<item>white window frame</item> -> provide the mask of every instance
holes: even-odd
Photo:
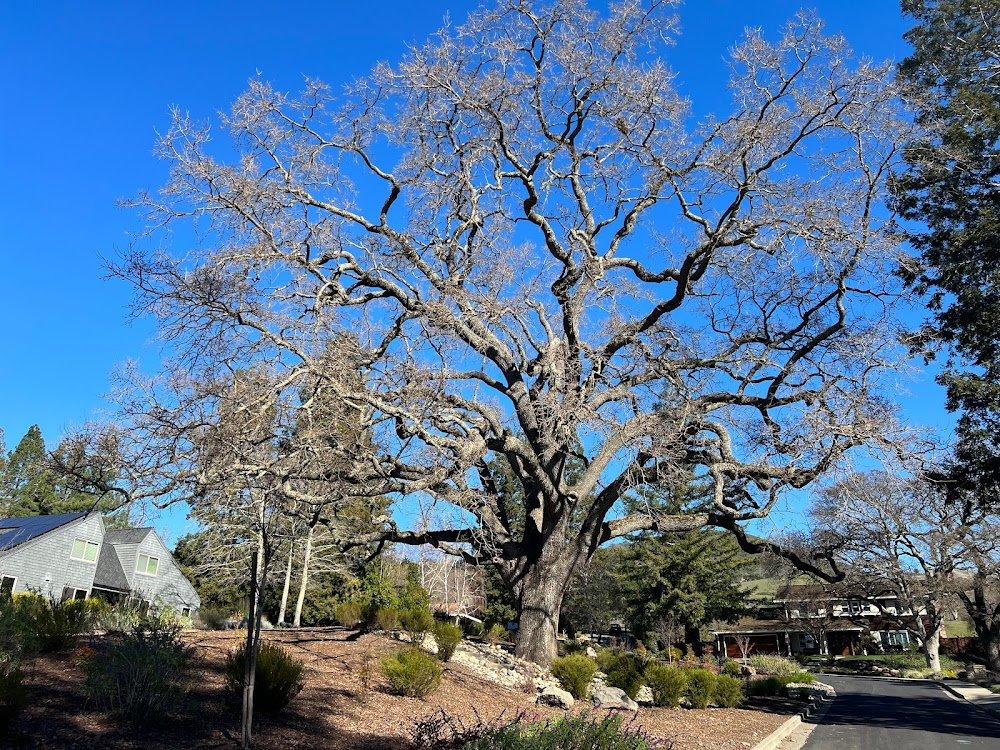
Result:
[[[17,583],[17,576],[0,575],[0,590],[2,590],[2,585],[4,581],[8,579],[13,581],[10,590],[10,595],[13,596]]]
[[[904,630],[896,630],[892,631],[887,631],[888,638],[887,639],[889,646],[900,647],[907,647],[910,642],[909,633]]]
[[[100,543],[83,538],[78,537],[74,539],[70,557],[72,560],[94,564],[96,564],[100,553]],[[79,557],[75,556],[74,552],[78,541],[84,545],[83,557]],[[90,546],[93,545],[95,549],[94,559],[89,561],[86,557],[86,553]]]
[[[140,552],[137,556],[136,568],[135,572],[141,575],[145,575],[151,577],[155,577],[158,575],[159,569],[160,558]],[[156,563],[156,570],[152,573],[148,573],[149,561],[153,559]],[[140,568],[141,559],[145,557],[147,561],[145,568]]]

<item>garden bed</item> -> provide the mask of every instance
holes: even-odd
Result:
[[[269,631],[264,638],[281,643],[305,663],[305,688],[278,717],[262,717],[255,730],[256,746],[261,750],[396,750],[405,748],[415,720],[441,709],[465,722],[528,711],[543,717],[560,715],[558,710],[535,706],[533,688],[507,689],[485,681],[461,664],[445,664],[441,687],[424,700],[388,695],[377,667],[378,659],[403,646],[382,635],[361,634],[338,628]],[[158,717],[147,729],[136,731],[117,720],[89,710],[80,689],[83,671],[71,664],[69,652],[38,657],[30,671],[31,703],[0,739],[4,747],[88,750],[172,750],[179,748],[231,748],[238,735],[239,707],[227,703],[222,672],[226,653],[240,642],[241,633],[190,631],[183,636],[197,654],[188,699],[182,715]],[[787,699],[754,699],[741,709],[709,709],[701,711],[661,708],[642,708],[635,719],[650,735],[673,740],[675,750],[734,750],[753,746],[796,712],[801,705]],[[372,676],[366,686],[363,676],[367,665]]]

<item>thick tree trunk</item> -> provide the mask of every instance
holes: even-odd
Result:
[[[277,624],[282,626],[285,622],[285,618],[290,587],[294,550],[294,542],[289,547],[288,559],[279,611]]]
[[[981,640],[985,655],[987,668],[994,674],[995,678],[1000,676],[1000,634],[995,627],[989,631]]]
[[[558,623],[564,591],[563,583],[557,577],[551,576],[525,588],[520,598],[520,614],[515,653],[519,657],[547,667],[557,657],[557,641]]]
[[[925,657],[928,668],[935,672],[941,672],[940,649],[940,639],[941,627],[939,623],[931,626],[924,640],[924,647]]]
[[[562,542],[564,533],[551,534],[538,556],[520,568],[520,574],[513,586],[519,613],[519,623],[515,646],[515,655],[548,668],[557,655],[557,640],[559,619],[563,598],[576,563],[579,558],[576,550]]]
[[[301,626],[301,617],[308,580],[312,546],[313,528],[311,525],[308,530],[305,542],[305,548],[301,578],[294,616],[293,622],[293,626],[297,628]]]

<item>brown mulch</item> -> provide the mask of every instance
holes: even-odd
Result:
[[[514,716],[523,711],[543,716],[558,715],[559,711],[534,706],[534,689],[509,690],[485,681],[461,665],[446,663],[441,687],[424,700],[386,694],[378,669],[378,660],[403,646],[382,635],[360,634],[334,627],[265,632],[265,639],[283,644],[305,663],[305,688],[279,717],[260,717],[255,724],[255,747],[261,750],[404,750],[415,721],[441,709],[465,723]],[[239,707],[227,702],[224,688],[223,667],[226,653],[241,641],[240,632],[187,632],[184,637],[198,656],[185,713],[177,717],[157,716],[146,729],[136,730],[117,720],[89,710],[81,693],[82,670],[72,665],[68,652],[38,658],[30,671],[31,704],[0,737],[0,747],[81,750],[176,750],[180,748],[233,748],[239,737]],[[673,750],[734,750],[751,747],[783,723],[798,707],[789,701],[760,702],[743,709],[641,709],[635,721],[652,736],[674,740]],[[363,679],[367,663],[371,679]]]

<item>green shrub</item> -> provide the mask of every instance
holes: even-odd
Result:
[[[567,691],[576,699],[583,699],[588,696],[590,683],[597,670],[597,664],[591,659],[582,654],[572,654],[554,660],[551,669],[552,673],[563,687]]]
[[[422,698],[434,691],[440,684],[441,670],[434,658],[414,646],[401,651],[394,656],[385,658],[381,662],[382,670],[392,692],[411,697]]]
[[[599,671],[607,674],[615,670],[618,666],[621,659],[628,656],[623,650],[617,647],[599,648],[595,659]]]
[[[434,626],[434,621],[433,616],[429,609],[416,607],[404,610],[399,615],[400,626],[409,633],[411,643],[418,646],[421,645],[427,632],[431,630]]]
[[[642,686],[646,684],[645,677],[646,661],[640,656],[636,654],[623,653],[618,656],[611,665],[611,669],[607,674],[607,682],[610,686],[620,688],[634,700]]]
[[[584,653],[586,650],[586,645],[578,640],[570,638],[560,643],[560,647],[561,655],[568,655],[576,653]]]
[[[725,708],[733,708],[737,707],[743,703],[744,697],[741,680],[734,676],[725,674],[717,675],[715,687],[714,703],[719,706]]]
[[[289,652],[277,644],[261,642],[255,672],[253,698],[255,711],[274,714],[284,709],[303,687],[303,663],[291,656]],[[234,697],[241,697],[246,666],[246,643],[227,655],[225,672],[227,689]]]
[[[128,596],[118,600],[113,604],[105,602],[95,602],[96,606],[90,608],[91,622],[94,629],[101,630],[108,634],[117,635],[123,635],[132,631],[141,623],[147,620],[159,620],[154,616],[150,616],[148,602],[136,596]],[[88,604],[94,600],[87,600]]]
[[[755,669],[758,674],[765,675],[783,676],[797,673],[801,671],[801,666],[796,662],[777,655],[754,655],[749,658],[749,665]]]
[[[180,640],[180,626],[176,624],[140,623],[120,637],[103,642],[84,663],[86,674],[82,690],[99,710],[120,716],[136,724],[144,724],[179,707],[185,694],[184,680],[190,660],[190,652]]]
[[[635,700],[640,690],[646,683],[643,672],[632,669],[624,669],[620,670],[616,670],[607,675],[607,684],[613,687],[622,689],[631,699]]]
[[[507,629],[498,623],[495,623],[489,627],[484,634],[484,639],[489,643],[494,645],[508,640],[509,635]]]
[[[91,609],[84,601],[76,600],[58,601],[52,598],[36,597],[30,607],[38,648],[43,652],[61,651],[72,647],[78,638],[90,630],[91,616]]]
[[[334,618],[339,625],[350,628],[354,628],[361,622],[363,614],[363,609],[361,605],[355,602],[341,602],[334,608]]]
[[[485,636],[486,630],[483,623],[466,618],[461,618],[459,624],[466,637],[481,638]]]
[[[785,686],[781,679],[776,677],[771,677],[761,680],[755,680],[748,683],[747,690],[748,694],[754,696],[767,696],[780,695],[785,693]]]
[[[422,609],[429,611],[431,598],[429,592],[423,587],[419,567],[413,562],[407,564],[407,573],[403,592],[399,599],[399,609],[406,610]]]
[[[737,677],[740,673],[740,666],[738,662],[730,660],[723,663],[722,667],[721,674]]]
[[[25,599],[24,595],[16,595],[13,599],[0,596],[0,663],[18,665],[23,661],[36,653],[38,644],[34,623],[34,604],[32,599]]]
[[[598,719],[585,713],[578,716],[567,716],[543,722],[528,722],[516,721],[490,729],[477,738],[462,745],[460,750],[567,750],[576,748],[590,750],[649,750],[666,747],[659,741],[651,738],[639,728],[624,727],[622,715],[613,715]]]
[[[460,627],[446,623],[439,623],[435,625],[433,632],[438,648],[437,658],[442,661],[449,661],[452,657],[458,645],[463,637],[463,632]]]
[[[394,630],[398,623],[399,615],[398,610],[382,608],[375,610],[370,622],[375,628],[384,632],[388,632]]]
[[[681,650],[675,646],[670,646],[662,650],[661,654],[662,658],[666,659],[671,663],[679,662],[683,655]]]
[[[199,609],[197,613],[196,626],[208,630],[222,630],[226,628],[229,619],[229,613],[225,610],[218,608],[203,608]]]
[[[28,704],[28,692],[23,671],[17,664],[7,662],[0,665],[0,728],[6,727]]]
[[[686,671],[676,667],[657,664],[653,664],[647,667],[645,677],[646,683],[653,692],[653,698],[655,706],[677,707],[687,688],[687,676]]]
[[[711,671],[700,668],[687,669],[687,685],[686,696],[693,707],[699,709],[707,708],[715,696],[715,691],[717,676]]]

